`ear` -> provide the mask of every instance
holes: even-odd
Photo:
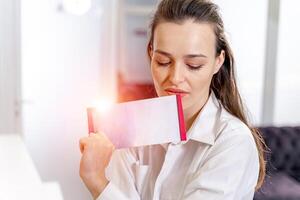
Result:
[[[214,73],[215,74],[217,73],[223,64],[225,59],[225,51],[223,50],[221,50],[221,52],[216,58]]]
[[[152,44],[149,44],[148,47],[148,54],[150,58],[150,60],[152,60],[153,54],[153,48]]]

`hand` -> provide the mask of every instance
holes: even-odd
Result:
[[[79,144],[80,142],[80,150],[82,154],[80,165],[80,176],[83,181],[95,199],[99,196],[109,182],[105,176],[105,169],[109,163],[113,152],[115,148],[113,144],[109,140],[103,133],[92,133],[87,137],[81,138]]]

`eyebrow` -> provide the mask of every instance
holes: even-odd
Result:
[[[189,54],[184,56],[185,58],[189,58],[202,57],[206,58],[208,57],[202,54]],[[154,51],[154,52],[170,57],[171,57],[173,56],[169,53],[158,49]]]

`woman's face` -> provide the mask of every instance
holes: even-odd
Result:
[[[183,24],[178,24],[170,22],[159,23],[155,30],[152,50],[150,51],[151,59],[151,71],[156,91],[159,96],[178,94],[182,95],[183,108],[185,112],[199,110],[208,97],[211,80],[214,74],[217,73],[224,60],[224,51],[217,57],[215,51],[215,36],[213,28],[210,24],[193,22],[192,20],[186,20]]]

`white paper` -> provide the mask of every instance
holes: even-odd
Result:
[[[94,128],[96,132],[100,131],[107,135],[107,136],[116,147],[117,148],[122,148],[167,143],[172,142],[176,143],[181,141],[176,96],[172,95],[173,96],[167,96],[149,99],[128,102],[117,104],[105,112],[98,111],[97,109],[92,109],[92,120]]]

